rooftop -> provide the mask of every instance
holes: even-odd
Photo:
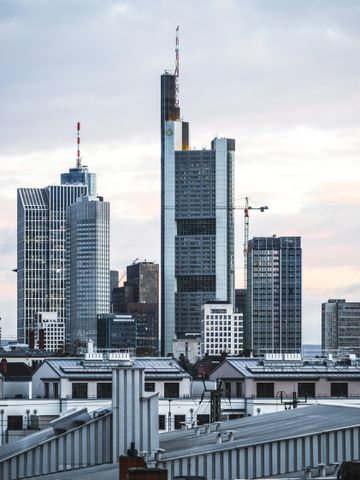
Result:
[[[162,456],[164,460],[222,450],[226,450],[262,444],[274,441],[283,440],[336,430],[354,426],[360,426],[360,412],[358,408],[321,405],[316,405],[303,408],[250,417],[243,419],[232,420],[218,423],[218,432],[214,423],[211,427],[211,432],[206,433],[206,426],[201,426],[200,435],[196,435],[196,429],[160,433],[160,448],[165,449]],[[216,443],[220,433],[223,439],[222,443]],[[230,432],[234,440],[228,440]]]
[[[242,376],[246,378],[280,378],[299,377],[303,378],[316,379],[320,377],[335,378],[353,378],[360,379],[360,363],[356,362],[348,365],[340,362],[336,363],[331,361],[322,360],[317,362],[302,360],[292,360],[270,361],[258,358],[249,358],[227,357],[222,364],[217,367],[213,373],[219,368],[226,363],[235,369]]]

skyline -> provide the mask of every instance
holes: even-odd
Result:
[[[144,1],[128,2],[92,1],[83,9],[80,1],[60,6],[57,13],[45,3],[16,2],[5,2],[0,17],[3,27],[1,37],[4,47],[1,62],[6,73],[0,83],[4,96],[0,121],[4,126],[0,133],[1,200],[2,204],[0,303],[4,336],[16,331],[16,276],[11,271],[16,265],[16,187],[43,187],[59,182],[59,176],[76,162],[76,121],[81,120],[83,163],[98,175],[99,190],[111,204],[111,268],[121,270],[136,257],[160,261],[160,183],[159,78],[164,69],[174,69],[175,27],[180,24],[180,99],[183,117],[191,120],[192,147],[200,147],[216,134],[237,139],[235,195],[238,205],[246,195],[258,205],[267,204],[270,210],[265,215],[251,214],[249,236],[301,235],[303,245],[303,340],[307,343],[320,343],[321,304],[331,298],[359,299],[360,285],[357,206],[360,199],[359,133],[358,90],[360,37],[358,29],[360,10],[355,1],[328,2],[325,8],[315,1],[290,6],[282,0],[269,6],[265,1],[245,2],[174,2],[171,7],[161,0],[155,3],[161,10],[149,8]],[[236,217],[236,286],[242,286],[242,211]],[[131,56],[124,42],[125,38],[131,47]],[[191,9],[192,16],[188,16],[184,3]],[[223,21],[213,24],[220,14]]]

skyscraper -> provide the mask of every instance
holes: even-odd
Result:
[[[248,312],[244,326],[245,342],[245,348],[254,350],[258,353],[267,352],[298,352],[301,348],[301,326],[302,272],[301,241],[300,237],[256,237],[249,241],[248,250],[248,300],[247,304]]]
[[[322,349],[328,351],[333,352],[340,349],[347,353],[355,354],[360,358],[360,302],[348,302],[344,299],[331,299],[326,303],[322,303],[322,323],[321,327],[322,339]]]
[[[95,191],[96,187],[96,175],[89,172],[87,167],[81,165],[80,146],[80,122],[77,126],[77,152],[76,167],[61,175],[61,185],[42,188],[18,188],[17,203],[17,284],[18,340],[35,346],[35,318],[40,313],[54,319],[56,314],[56,322],[52,319],[52,328],[46,333],[54,332],[54,339],[45,339],[46,344],[55,345],[59,348],[64,344],[66,314],[65,297],[65,228],[67,208],[82,196]]]
[[[66,226],[66,249],[67,259],[66,282],[67,330],[67,339],[71,342],[76,340],[87,341],[91,339],[96,345],[97,335],[97,314],[110,312],[110,233],[109,220],[110,204],[99,197],[83,196],[68,208]]]
[[[34,325],[35,315],[41,312],[50,312],[57,313],[58,326],[56,336],[64,338],[64,332],[66,312],[65,305],[65,219],[66,209],[79,197],[87,193],[87,184],[51,186],[43,188],[18,188],[17,213],[17,283],[18,339],[21,342],[29,343],[34,345]]]
[[[159,347],[159,265],[155,263],[145,261],[143,262],[135,262],[127,267],[126,281],[124,286],[114,289],[112,297],[113,301],[112,305],[114,313],[131,313],[136,322],[137,343],[136,352],[137,356],[158,356]]]
[[[180,118],[180,110],[178,100],[178,76],[179,70],[177,49],[177,62],[174,74],[164,73],[161,77],[161,283],[162,319],[161,324],[162,346],[162,355],[172,353],[172,343],[175,336],[201,332],[201,306],[209,300],[220,300],[226,303],[233,303],[234,281],[233,186],[235,140],[216,137],[211,143],[211,149],[189,150],[189,125]]]

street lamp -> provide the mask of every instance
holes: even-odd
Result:
[[[0,410],[1,420],[1,446],[3,446],[4,442],[4,427],[3,423],[4,415],[4,409],[2,409]]]
[[[171,405],[172,399],[168,399],[169,404],[168,415],[168,431],[171,431]]]

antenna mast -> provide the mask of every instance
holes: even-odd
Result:
[[[176,96],[175,103],[177,108],[179,108],[179,80],[178,82],[179,74],[179,24],[176,29],[176,37],[175,58],[175,69],[174,73],[175,79],[175,86]]]
[[[81,166],[80,146],[80,122],[77,122],[77,153],[76,168],[80,168]]]

